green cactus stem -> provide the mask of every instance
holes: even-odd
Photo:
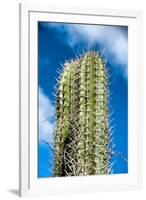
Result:
[[[63,71],[59,80],[57,91],[57,106],[56,104],[57,120],[55,142],[55,157],[54,176],[76,176],[108,174],[108,162],[109,158],[108,153],[108,145],[109,141],[108,134],[108,82],[106,67],[102,58],[98,53],[92,52],[87,52],[77,60],[68,62],[65,62]]]

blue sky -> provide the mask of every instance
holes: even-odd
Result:
[[[106,60],[108,68],[111,74],[109,78],[110,85],[109,90],[111,97],[109,104],[109,109],[112,114],[110,117],[111,120],[110,125],[113,129],[113,143],[115,144],[114,151],[119,152],[128,160],[128,93],[128,42],[128,28],[125,26],[115,26],[93,25],[59,23],[39,22],[38,25],[38,70],[39,104],[39,131],[38,154],[38,177],[47,177],[52,176],[53,161],[54,130],[56,121],[55,110],[55,98],[53,94],[55,91],[56,79],[58,76],[57,70],[62,68],[61,64],[62,64],[67,60],[74,58],[85,51],[91,50],[98,51],[103,54],[103,58]],[[113,173],[128,173],[128,163],[117,154],[112,159],[113,163]]]

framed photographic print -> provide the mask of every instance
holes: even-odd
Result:
[[[142,135],[142,100],[141,81],[142,77],[141,38],[141,11],[103,10],[84,8],[72,8],[42,5],[35,5],[25,4],[20,6],[20,117],[20,195],[25,196],[88,192],[119,190],[137,189],[141,187],[142,169],[141,147]]]

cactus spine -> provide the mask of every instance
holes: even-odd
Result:
[[[65,63],[64,68],[59,81],[57,93],[57,104],[56,108],[57,112],[57,121],[55,141],[55,157],[54,176],[74,176],[85,175],[108,174],[108,159],[109,161],[108,152],[108,108],[108,89],[107,74],[103,60],[100,55],[94,52],[87,52],[77,60]]]

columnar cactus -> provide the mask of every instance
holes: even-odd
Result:
[[[56,107],[57,115],[57,120],[55,142],[55,157],[54,176],[72,176],[89,175],[108,174],[108,160],[109,162],[108,149],[109,138],[108,129],[108,84],[106,68],[102,57],[98,54],[94,52],[87,52],[77,60],[64,63],[64,68],[59,80],[57,91],[57,103]]]

